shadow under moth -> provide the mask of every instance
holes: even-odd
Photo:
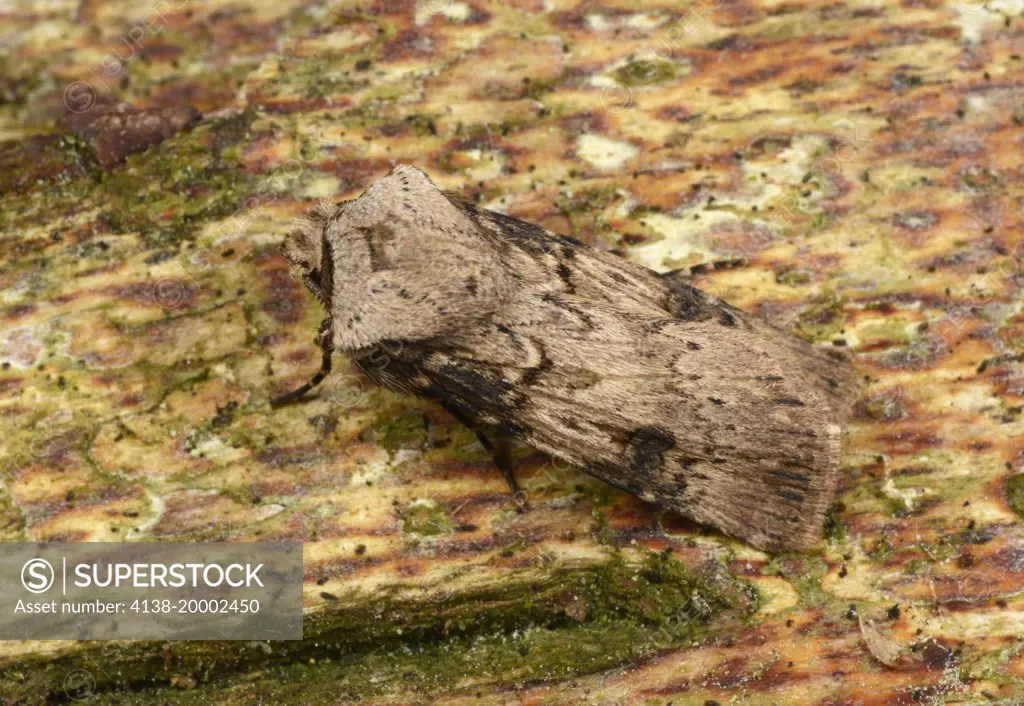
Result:
[[[317,335],[323,354],[321,369],[309,383],[272,401],[275,406],[296,400],[317,385],[330,371],[333,352],[346,355],[380,386],[434,400],[477,432],[517,497],[522,498],[506,456],[492,445],[481,427],[488,424],[645,500],[717,528],[760,549],[805,549],[818,542],[838,479],[844,423],[859,395],[859,380],[843,352],[806,343],[691,286],[680,273],[661,274],[522,221],[475,206],[456,193],[441,191],[422,170],[399,165],[352,201],[314,206],[287,236],[283,252],[327,312]],[[389,352],[386,366],[368,363],[382,345]]]

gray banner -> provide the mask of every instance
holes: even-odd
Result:
[[[0,639],[151,639],[170,640],[203,639],[302,639],[302,544],[298,542],[130,542],[118,543],[0,542]]]

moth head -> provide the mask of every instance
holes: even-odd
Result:
[[[334,349],[340,352],[360,350],[384,341],[416,341],[446,336],[469,328],[493,312],[509,288],[509,280],[493,238],[482,232],[468,208],[439,189],[424,172],[412,166],[400,165],[367,187],[358,197],[332,209],[316,208],[289,239],[289,259],[298,263],[312,292],[319,286],[331,320]]]
[[[330,221],[341,212],[343,204],[335,204],[328,200],[322,200],[296,220],[291,230],[287,233],[283,246],[284,254],[291,264],[292,273],[303,280],[307,287],[325,307],[329,306],[330,293],[329,266],[324,259],[326,229]]]

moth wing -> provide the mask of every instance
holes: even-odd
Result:
[[[660,279],[668,286],[671,293],[666,309],[682,321],[709,320],[716,319],[721,322],[733,322],[737,328],[749,332],[773,346],[777,357],[786,361],[786,365],[803,372],[805,384],[816,386],[840,422],[848,419],[860,395],[862,384],[846,353],[834,347],[817,346],[781,331],[759,318],[706,293],[693,286],[687,273],[676,270],[661,275]]]
[[[457,346],[419,356],[418,368],[401,374],[429,381],[427,393],[445,398],[469,414],[514,428],[527,442],[640,497],[719,528],[760,548],[807,547],[816,543],[838,479],[842,430],[826,398],[815,385],[806,384],[802,373],[773,338],[715,319],[684,321],[637,307],[571,296],[546,294],[515,303],[488,326],[466,333]]]
[[[838,479],[843,431],[841,425],[857,397],[858,381],[841,352],[810,346],[672,276],[662,278],[647,269],[522,221],[479,208],[452,193],[444,196],[471,220],[494,246],[516,282],[492,316],[440,342],[420,341],[396,357],[394,366],[378,375],[381,383],[446,401],[468,414],[513,428],[528,442],[642,498],[710,524],[761,548],[805,548],[817,543]]]
[[[844,352],[833,347],[815,346],[779,330],[764,321],[694,287],[688,270],[677,270],[660,275],[618,256],[591,248],[572,238],[553,233],[533,224],[477,207],[456,194],[446,192],[445,196],[475,221],[481,230],[511,246],[505,255],[516,270],[535,273],[529,285],[539,292],[554,284],[554,291],[598,302],[625,303],[649,311],[652,316],[666,314],[690,324],[712,319],[733,324],[739,329],[772,343],[778,357],[787,357],[787,368],[802,371],[805,383],[818,387],[839,420],[846,420],[860,395],[861,383]]]

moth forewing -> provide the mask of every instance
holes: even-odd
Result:
[[[438,401],[461,419],[500,424],[539,449],[647,500],[714,526],[759,548],[807,548],[817,541],[838,480],[843,422],[858,392],[858,378],[841,352],[819,350],[695,289],[679,277],[666,277],[568,238],[475,206],[455,195],[442,192],[419,170],[402,165],[378,181],[338,213],[322,218],[322,248],[332,256],[331,297],[323,303],[329,314],[329,345],[352,358],[379,384]],[[367,365],[368,353],[378,345],[398,343],[386,366]]]

